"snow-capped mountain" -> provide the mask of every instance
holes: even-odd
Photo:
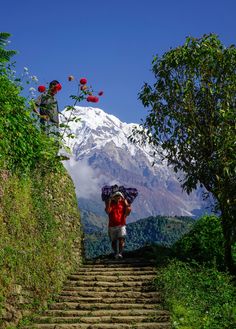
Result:
[[[171,215],[190,216],[197,215],[205,211],[204,209],[205,205],[201,197],[200,189],[189,196],[185,193],[183,193],[175,173],[167,166],[165,162],[157,161],[156,165],[152,167],[153,159],[151,156],[152,152],[150,146],[144,147],[131,143],[128,139],[132,132],[133,127],[138,124],[129,124],[122,122],[116,117],[106,113],[102,110],[98,108],[86,107],[77,107],[73,114],[80,119],[80,122],[70,122],[70,132],[75,135],[75,139],[67,139],[67,144],[73,151],[70,160],[63,162],[74,181],[79,202],[79,207],[84,210],[89,211],[100,216],[105,216],[104,205],[101,199],[101,187],[104,185],[111,185],[116,184],[128,187],[136,187],[140,193],[133,204],[133,210],[129,220],[135,220],[153,215]],[[63,110],[62,122],[70,116],[70,111]]]

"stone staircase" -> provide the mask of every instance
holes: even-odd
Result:
[[[70,275],[65,283],[63,290],[55,301],[45,313],[35,319],[33,324],[27,328],[34,329],[38,328],[45,329],[122,329],[148,328],[151,329],[171,328],[168,311],[163,309],[160,293],[154,290],[153,281],[155,277],[155,269],[151,263],[139,258],[128,258],[117,261],[110,259],[106,259],[95,262],[88,262],[79,269],[77,273]]]

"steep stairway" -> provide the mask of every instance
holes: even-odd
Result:
[[[63,290],[56,300],[45,313],[35,319],[33,324],[26,328],[57,329],[124,329],[132,328],[167,329],[171,328],[168,311],[163,308],[160,293],[155,290],[153,283],[155,276],[155,269],[151,263],[139,258],[117,260],[106,259],[95,262],[88,262],[75,273],[69,276],[64,286]]]

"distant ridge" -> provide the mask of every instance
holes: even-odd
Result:
[[[157,216],[155,217],[151,216],[127,225],[127,234],[125,252],[138,249],[155,244],[166,247],[169,247],[178,240],[185,234],[189,232],[195,222],[191,217],[177,217]],[[112,252],[107,232],[107,230],[102,231],[97,231],[85,235],[85,252],[87,258],[94,258],[103,255],[107,255]]]

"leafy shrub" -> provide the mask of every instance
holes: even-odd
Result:
[[[165,299],[171,312],[173,327],[180,329],[231,329],[235,328],[236,318],[236,290],[231,281],[231,277],[225,273],[221,273],[215,267],[209,268],[200,266],[195,263],[188,264],[177,260],[172,260],[167,267],[162,269],[156,281],[156,285],[163,288]]]
[[[26,101],[24,97],[20,96],[20,91],[18,87],[4,75],[0,76],[0,154],[0,165],[12,171],[25,172],[35,167],[39,162],[53,160],[51,163],[55,163],[55,157],[57,152],[56,143],[39,130],[35,124],[35,120],[31,116],[31,111],[26,109]]]
[[[202,263],[205,262],[213,263],[215,262],[219,267],[223,266],[224,260],[224,253],[223,244],[224,242],[222,229],[219,217],[212,215],[204,216],[197,221],[190,232],[184,236],[177,242],[173,245],[173,249],[178,257],[186,259],[192,259]]]
[[[54,166],[60,161],[56,161],[56,158],[58,147],[53,139],[45,135],[37,126],[36,122],[31,113],[31,109],[27,106],[27,102],[26,98],[21,96],[20,94],[23,88],[21,85],[21,79],[15,77],[12,69],[11,58],[16,52],[12,50],[5,50],[10,33],[0,33],[0,168],[8,169],[13,172],[24,173],[36,167],[39,162],[45,162],[50,169],[53,164]]]

